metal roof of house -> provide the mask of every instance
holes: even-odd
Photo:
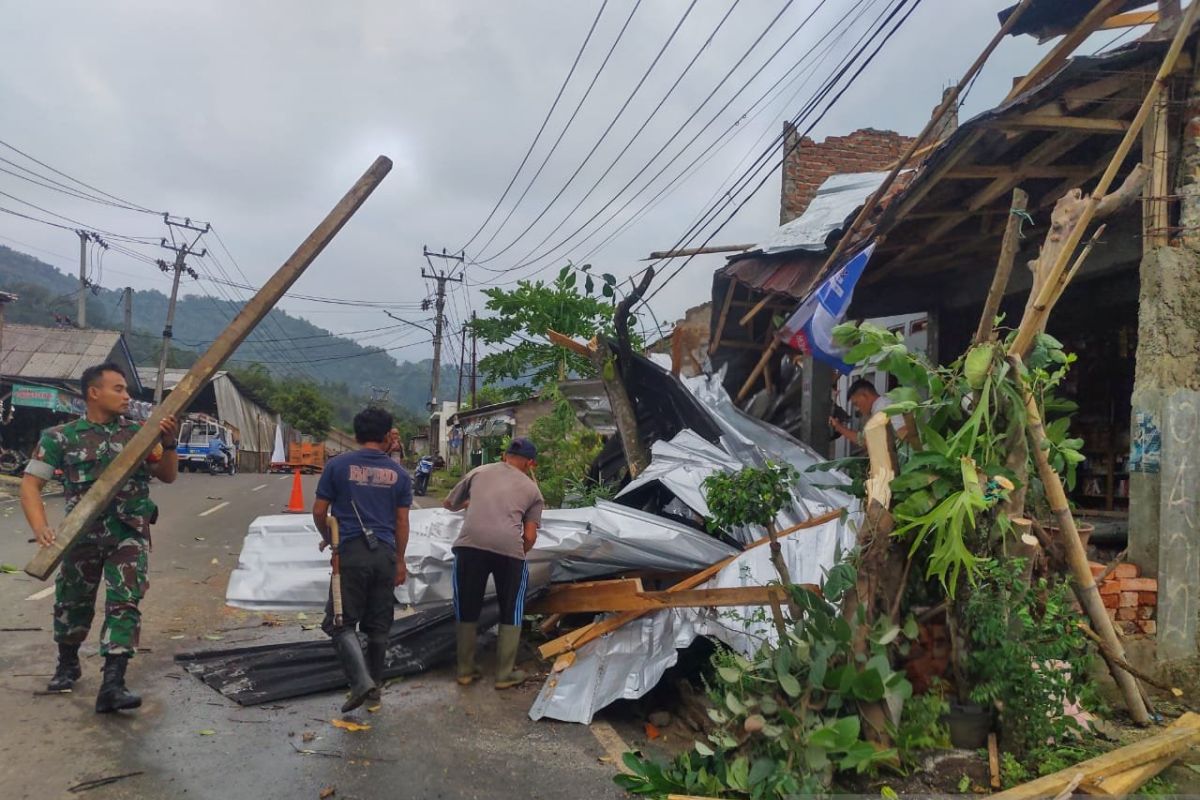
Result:
[[[16,324],[5,324],[0,341],[0,374],[7,378],[38,379],[56,381],[78,381],[86,368],[112,359],[132,366],[132,360],[120,332],[94,329],[56,328]],[[139,377],[133,374],[132,379],[140,384]]]

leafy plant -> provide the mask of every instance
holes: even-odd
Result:
[[[1082,730],[1074,718],[1063,714],[1064,704],[1088,705],[1091,699],[1085,683],[1091,655],[1088,643],[1078,626],[1080,620],[1068,582],[1040,580],[1032,585],[1025,582],[1021,558],[1004,562],[989,560],[980,565],[981,578],[965,606],[964,615],[973,644],[967,663],[972,683],[971,700],[1000,708],[1006,744],[1021,755],[1037,755],[1039,764],[1052,763],[1051,755],[1074,742]]]
[[[713,707],[708,711],[716,729],[669,765],[657,764],[629,754],[625,759],[633,774],[614,778],[619,785],[636,794],[696,793],[757,798],[776,798],[827,793],[836,771],[871,772],[883,765],[897,765],[900,756],[895,749],[882,749],[865,739],[857,704],[909,699],[912,688],[903,674],[891,668],[886,649],[901,636],[916,635],[914,621],[901,628],[883,619],[869,630],[867,651],[860,660],[854,649],[854,623],[862,623],[862,610],[856,620],[846,620],[836,607],[856,579],[855,568],[845,562],[828,571],[821,596],[793,587],[794,600],[803,612],[778,643],[764,646],[752,660],[728,650],[717,651],[712,662],[714,673],[708,694]]]
[[[949,729],[942,720],[951,708],[943,693],[940,684],[936,682],[926,694],[913,697],[905,702],[900,721],[894,733],[894,741],[904,764],[910,768],[916,764],[915,757],[923,751],[951,747]]]
[[[553,383],[542,391],[542,397],[553,402],[551,410],[537,419],[530,428],[530,437],[538,449],[537,481],[548,507],[562,507],[569,498],[581,505],[591,504],[579,501],[580,495],[596,497],[606,490],[592,485],[586,479],[588,470],[604,445],[601,437],[578,422],[573,408]]]
[[[773,524],[777,515],[792,498],[792,486],[799,477],[795,468],[787,464],[768,462],[763,468],[746,468],[734,473],[716,472],[705,479],[702,485],[711,514],[709,522],[710,528],[729,529],[747,525],[758,525],[765,528]]]

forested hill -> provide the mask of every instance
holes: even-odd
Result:
[[[422,414],[429,398],[431,361],[403,361],[404,345],[421,339],[421,331],[407,330],[377,311],[365,311],[359,329],[397,327],[368,335],[371,349],[282,311],[274,310],[235,354],[229,367],[261,363],[274,375],[302,378],[331,387],[342,387],[353,396],[370,396],[372,386],[389,388],[391,402]],[[78,281],[55,267],[26,254],[0,245],[0,290],[20,295],[20,300],[6,308],[6,321],[53,326],[55,313],[75,318]],[[187,366],[205,349],[240,308],[240,304],[199,294],[187,295],[187,277],[175,313],[173,366]],[[131,349],[139,365],[157,365],[169,297],[153,290],[134,292]],[[123,326],[123,290],[101,289],[87,298],[88,326],[118,330]],[[454,400],[457,383],[457,367],[443,363],[441,398]]]

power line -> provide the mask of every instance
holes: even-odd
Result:
[[[104,191],[82,181],[43,162],[3,140],[0,140],[0,145],[49,170],[57,175],[117,202],[133,210],[156,215],[161,213],[124,199]]]
[[[698,0],[691,0],[681,17],[639,80],[594,144],[563,185],[542,210],[510,243],[493,255],[485,259],[479,259],[481,264],[494,260],[516,245],[550,210],[566,191],[596,152],[625,112],[655,68],[693,10]]]
[[[587,47],[607,5],[608,0],[603,0],[586,36],[577,53],[570,68],[540,126],[521,161],[501,195],[487,216],[465,244],[457,249],[462,252],[471,245],[492,219],[514,185],[518,177],[528,161],[560,101]]]
[[[574,110],[534,174],[502,222],[480,249],[482,255],[508,223],[542,172],[576,118],[625,33],[635,14],[640,7],[642,0],[636,0],[633,7]]]

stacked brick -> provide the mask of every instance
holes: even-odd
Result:
[[[1153,578],[1142,577],[1136,565],[1123,563],[1118,565],[1099,586],[1100,595],[1110,617],[1121,632],[1128,635],[1155,635],[1157,630],[1156,615],[1158,600],[1158,581]],[[1103,565],[1091,563],[1092,575],[1098,578],[1105,569]]]
[[[795,127],[785,123],[785,136],[784,149],[787,154],[783,169],[780,224],[785,223],[800,216],[812,200],[821,184],[833,174],[879,171],[899,159],[913,139],[891,131],[871,129],[860,129],[846,136],[832,136],[819,143],[807,137],[800,137]]]

